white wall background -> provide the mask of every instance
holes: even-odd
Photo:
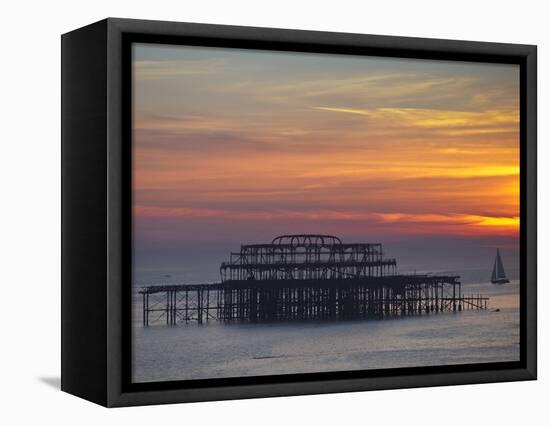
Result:
[[[550,295],[546,287],[550,274],[547,268],[549,228],[542,219],[549,216],[550,205],[545,189],[550,180],[547,118],[550,112],[547,78],[550,73],[550,34],[545,1],[424,1],[336,1],[262,0],[128,1],[6,1],[1,4],[0,91],[1,125],[0,142],[0,269],[0,343],[0,414],[3,424],[80,424],[84,425],[137,424],[159,425],[169,421],[178,424],[334,425],[339,423],[420,425],[505,424],[543,424],[548,418],[549,371],[548,367],[549,333],[546,327],[550,314],[546,308]],[[468,386],[207,403],[107,410],[59,391],[60,321],[60,34],[108,16],[363,33],[539,44],[539,380],[535,382]]]

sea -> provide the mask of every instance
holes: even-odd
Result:
[[[146,382],[271,375],[445,365],[455,365],[494,362],[516,361],[520,358],[519,314],[519,297],[520,283],[517,278],[504,285],[495,285],[478,278],[487,276],[487,271],[471,271],[448,271],[470,278],[462,286],[462,295],[479,294],[490,297],[488,310],[438,313],[378,320],[294,322],[258,324],[236,323],[226,324],[213,321],[200,325],[193,323],[168,326],[160,324],[143,328],[141,313],[141,299],[137,293],[139,285],[154,279],[167,283],[175,283],[183,279],[177,274],[165,276],[154,270],[141,275],[143,281],[136,283],[133,301],[132,348],[132,382]]]

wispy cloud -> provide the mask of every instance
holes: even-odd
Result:
[[[183,59],[171,61],[147,61],[145,60],[133,62],[133,69],[134,77],[137,81],[152,80],[164,80],[179,77],[191,76],[218,73],[222,71],[224,67],[224,61],[219,59],[195,60],[188,60]]]
[[[417,108],[382,108],[362,109],[320,106],[311,108],[318,110],[359,115],[403,126],[412,126],[429,129],[453,128],[458,132],[466,130],[483,133],[489,130],[502,132],[504,130],[517,130],[519,121],[519,110],[495,110],[473,111],[463,111]]]
[[[278,221],[288,222],[297,221],[314,221],[319,223],[348,222],[356,222],[370,228],[375,227],[389,229],[396,224],[407,229],[407,234],[425,234],[427,228],[431,229],[430,233],[458,234],[463,235],[478,235],[485,232],[506,235],[513,234],[519,230],[519,217],[498,217],[463,214],[418,214],[387,212],[363,212],[339,210],[302,211],[288,210],[260,210],[242,211],[207,209],[198,209],[182,207],[150,207],[138,205],[134,207],[134,214],[138,217],[144,219],[160,219],[164,218],[179,219],[200,219],[208,221],[214,219],[225,221],[255,222]]]
[[[396,61],[339,57],[326,60],[314,55],[267,54],[250,51],[228,53],[223,49],[178,49],[162,60],[143,57],[135,63],[134,130],[134,194],[136,218],[147,222],[151,233],[167,221],[178,229],[173,239],[189,231],[188,225],[213,239],[229,223],[237,223],[246,232],[248,223],[260,229],[305,230],[316,224],[333,232],[377,232],[381,235],[512,235],[517,232],[519,211],[519,72],[516,68],[463,63]]]

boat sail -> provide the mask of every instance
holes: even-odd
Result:
[[[497,247],[497,254],[495,259],[493,268],[492,272],[491,281],[494,284],[502,284],[510,282],[506,276],[503,266],[502,261],[499,250]]]

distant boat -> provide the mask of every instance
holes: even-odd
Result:
[[[492,272],[491,281],[494,284],[500,284],[509,283],[509,279],[507,278],[503,266],[502,261],[499,250],[498,248]]]

